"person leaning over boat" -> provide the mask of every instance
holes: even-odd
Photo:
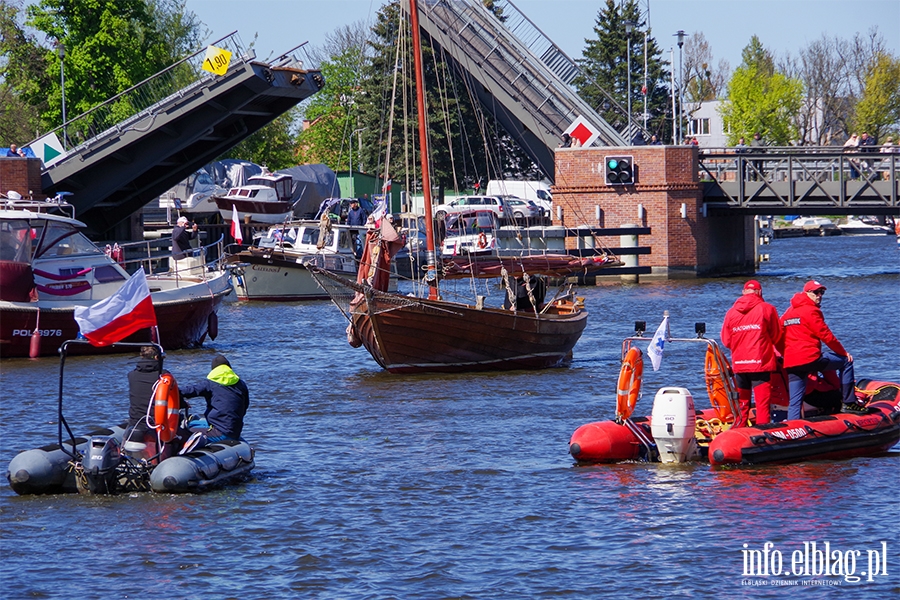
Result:
[[[185,446],[187,450],[202,446],[207,442],[216,442],[226,439],[239,440],[243,429],[243,420],[249,405],[249,389],[245,382],[235,373],[227,359],[218,353],[212,360],[210,372],[202,383],[194,385],[181,385],[180,391],[183,398],[204,397],[207,404],[205,416],[209,426],[208,430],[201,432],[201,436],[193,435]]]
[[[725,315],[720,337],[724,345],[731,350],[733,367],[741,413],[735,416],[734,428],[748,425],[751,396],[756,398],[756,424],[770,423],[770,403],[774,373],[778,370],[776,347],[781,341],[783,330],[776,308],[763,300],[761,285],[756,279],[745,282],[742,293]]]
[[[191,240],[197,236],[198,226],[195,222],[191,227],[188,219],[182,215],[177,221],[172,233],[172,245],[173,257],[177,260],[184,259],[191,250]]]
[[[814,279],[805,284],[802,292],[795,294],[791,300],[791,305],[781,317],[785,332],[783,347],[784,365],[788,374],[790,400],[787,419],[802,419],[803,398],[805,394],[808,373],[837,369],[841,382],[842,400],[845,410],[858,411],[861,407],[855,396],[855,380],[853,359],[827,326],[820,306],[826,287]],[[822,343],[831,350],[822,352]]]

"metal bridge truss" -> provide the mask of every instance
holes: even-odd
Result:
[[[559,145],[560,135],[580,114],[601,132],[596,145],[627,146],[625,137],[602,118],[590,105],[580,98],[570,84],[579,71],[577,65],[547,38],[508,0],[500,0],[507,22],[503,24],[477,0],[424,0],[419,2],[421,30],[443,50],[443,54],[467,80],[486,112],[495,116],[507,132],[552,181],[555,175],[554,150]],[[403,9],[408,13],[410,4],[402,2]],[[529,39],[524,43],[514,32]]]
[[[243,49],[237,34],[233,33],[211,44],[232,52],[231,63],[223,76],[200,69],[207,48],[201,50],[61,126],[55,132],[68,148],[62,157],[45,168],[42,174],[42,192],[48,195],[69,191],[78,218],[86,223],[90,234],[113,233],[114,237],[127,238],[129,231],[111,231],[150,201],[323,87],[325,83],[319,71],[306,71],[286,53],[270,63],[256,62],[254,53]]]
[[[760,154],[743,153],[739,154],[721,149],[702,151],[699,156],[699,173],[706,209],[710,211],[743,212],[750,214],[827,214],[830,210],[842,214],[872,215],[879,214],[900,215],[900,204],[898,178],[900,174],[900,153],[843,153],[832,147],[806,148],[771,148]]]

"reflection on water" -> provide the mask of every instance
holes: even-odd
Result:
[[[0,577],[5,597],[174,597],[489,598],[652,596],[679,598],[783,596],[784,590],[742,587],[742,543],[758,549],[768,540],[790,551],[810,539],[865,551],[886,539],[892,552],[890,578],[841,587],[842,597],[887,597],[897,590],[896,539],[896,477],[900,454],[847,461],[715,470],[701,463],[668,467],[638,463],[574,468],[566,447],[569,436],[581,423],[613,417],[621,338],[631,334],[634,320],[646,320],[651,333],[669,309],[673,335],[692,337],[694,322],[705,321],[710,337],[717,337],[724,314],[741,290],[742,278],[621,285],[617,281],[580,289],[591,315],[571,368],[532,373],[394,376],[381,371],[365,351],[346,345],[342,316],[329,304],[226,304],[220,316],[220,338],[200,350],[171,352],[166,364],[181,382],[204,379],[214,352],[224,352],[252,391],[245,435],[258,448],[256,478],[244,485],[199,496],[134,495],[114,498],[18,497],[5,485],[0,492]],[[820,277],[828,287],[824,309],[829,325],[855,356],[858,374],[900,380],[896,341],[900,338],[898,249],[890,238],[776,240],[760,275],[766,299],[783,311],[807,278]],[[3,361],[0,454],[5,465],[18,451],[54,440],[58,362],[43,359]],[[123,418],[127,405],[124,374],[134,366],[132,357],[70,358],[66,370],[66,416],[79,431]],[[662,371],[645,371],[645,393],[637,412],[649,412],[654,388],[673,383],[687,386],[705,406],[701,350],[667,348]]]

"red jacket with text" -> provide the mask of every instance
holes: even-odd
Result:
[[[731,350],[734,373],[770,372],[777,370],[775,346],[781,342],[782,328],[777,311],[772,305],[765,302],[760,296],[753,294],[740,296],[726,314],[720,336],[723,344]]]
[[[821,344],[824,343],[839,356],[848,356],[847,352],[831,331],[825,322],[823,314],[818,305],[803,292],[799,292],[792,297],[790,306],[781,318],[784,328],[784,364],[785,368],[805,365],[818,359],[822,353]]]

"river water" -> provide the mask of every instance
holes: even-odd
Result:
[[[651,335],[668,309],[673,337],[692,337],[695,322],[706,322],[710,337],[717,337],[724,313],[740,292],[743,279],[719,279],[622,284],[611,282],[580,290],[592,315],[569,368],[546,371],[444,376],[400,376],[383,373],[365,351],[346,345],[343,318],[330,303],[223,305],[219,338],[201,350],[170,352],[166,365],[182,382],[204,378],[214,351],[224,352],[250,387],[252,404],[243,434],[257,447],[255,478],[242,485],[201,495],[57,496],[19,497],[4,483],[0,496],[0,582],[3,598],[418,598],[783,597],[784,587],[841,586],[842,598],[896,597],[900,587],[900,526],[896,515],[900,447],[887,456],[781,466],[717,469],[698,464],[670,467],[637,463],[576,468],[567,452],[567,439],[581,423],[613,417],[621,340],[632,333],[634,320],[646,320]],[[807,278],[816,277],[829,288],[822,305],[829,325],[855,357],[858,376],[900,381],[900,252],[893,237],[838,237],[775,240],[758,275],[766,298],[782,312]],[[0,448],[3,470],[16,452],[54,441],[58,360],[4,360]],[[132,357],[71,357],[66,364],[66,416],[77,432],[119,421],[127,412],[125,373],[133,367]],[[647,370],[637,414],[649,413],[654,389],[666,384],[687,386],[703,404],[702,353],[671,346],[658,373]],[[793,555],[813,549],[828,543],[834,576],[791,573]],[[747,552],[765,550],[767,576],[745,570]]]

